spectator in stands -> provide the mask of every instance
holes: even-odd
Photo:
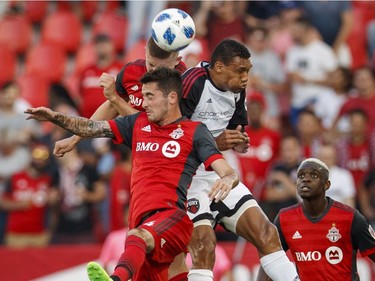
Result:
[[[5,237],[5,245],[9,247],[23,248],[24,247],[40,247],[48,245],[55,221],[56,215],[50,212],[49,206],[57,205],[59,194],[58,190],[52,186],[52,180],[46,169],[50,155],[48,146],[40,144],[33,144],[31,152],[31,162],[24,170],[12,175],[9,181],[7,190],[3,196],[0,203],[0,208],[8,213]],[[47,221],[48,217],[52,221]]]
[[[304,109],[306,110],[301,111],[298,117],[297,122],[297,126],[296,130],[297,136],[302,147],[303,155],[304,158],[308,158],[316,155],[319,148],[324,142],[324,137],[322,133],[321,123],[319,119],[312,110]]]
[[[355,208],[355,204],[356,190],[354,180],[352,175],[350,171],[337,165],[336,148],[332,145],[324,145],[319,148],[317,155],[317,158],[326,163],[330,171],[330,177],[331,185],[329,190],[327,190],[326,194],[333,199],[340,202],[348,205]]]
[[[291,26],[291,32],[295,45],[289,49],[287,53],[285,66],[288,74],[291,87],[291,92],[292,96],[290,116],[292,125],[295,126],[297,121],[297,117],[300,111],[307,107],[312,106],[316,101],[319,95],[326,92],[328,83],[329,74],[337,68],[337,60],[332,48],[322,41],[316,31],[306,17],[298,17]]]
[[[349,97],[349,98],[342,106],[338,114],[338,118],[348,113],[354,109],[359,109],[363,110],[366,114],[370,123],[368,128],[370,131],[375,129],[375,76],[373,72],[370,67],[364,66],[363,67],[356,69],[353,74],[353,85],[355,89],[354,95]]]
[[[265,101],[263,96],[261,93],[251,92],[247,96],[247,112],[249,125],[245,127],[245,131],[248,135],[251,141],[251,145],[246,153],[237,153],[230,150],[224,152],[225,157],[234,157],[235,164],[240,175],[242,182],[248,187],[255,198],[262,201],[264,194],[264,189],[266,181],[266,174],[272,162],[278,157],[280,142],[280,133],[274,130],[267,128],[263,118],[263,114],[265,109]],[[231,151],[230,155],[227,154]],[[227,160],[231,162],[233,160]]]
[[[105,72],[116,76],[123,66],[121,62],[117,60],[115,48],[113,43],[109,36],[105,34],[97,34],[93,40],[96,54],[96,60],[95,64],[88,66],[80,75],[80,94],[79,92],[80,101],[78,102],[80,115],[89,118],[106,99],[103,95],[103,91],[99,84],[99,78],[102,73]]]
[[[0,130],[6,130],[13,131],[13,133],[17,135],[16,139],[19,144],[28,144],[31,138],[36,138],[40,136],[42,132],[39,124],[34,121],[30,123],[26,121],[26,116],[18,111],[17,102],[22,95],[20,86],[14,81],[10,81],[3,84],[0,89]]]
[[[94,151],[89,140],[84,140],[70,153],[63,158],[58,158],[60,181],[59,187],[62,196],[62,200],[60,206],[60,215],[56,231],[53,240],[54,243],[83,243],[98,242],[101,237],[96,237],[96,227],[101,227],[100,217],[98,211],[98,203],[102,202],[106,196],[105,184],[100,180],[96,168],[96,160],[94,155]]]
[[[302,150],[297,138],[293,136],[286,136],[281,140],[280,149],[280,157],[272,166],[267,176],[267,185],[265,190],[264,201],[261,205],[268,217],[273,220],[280,209],[291,205],[297,203],[295,186],[296,174],[297,169],[302,159]]]
[[[235,1],[200,1],[200,6],[197,12],[192,16],[197,27],[196,32],[196,37],[204,37],[208,43],[209,53],[211,53],[217,44],[221,42],[224,39],[229,38],[237,40],[241,42],[245,42],[246,36],[246,24],[239,8],[239,3]]]
[[[246,44],[250,52],[253,65],[253,69],[250,74],[249,87],[263,93],[266,105],[264,113],[269,124],[271,123],[278,124],[281,112],[280,107],[279,99],[278,95],[285,94],[286,88],[286,75],[280,59],[276,53],[270,48],[269,41],[269,33],[267,29],[259,27],[255,27],[249,32]]]
[[[331,73],[329,81],[329,87],[326,92],[318,97],[317,101],[314,105],[314,111],[319,119],[322,121],[323,128],[327,131],[331,131],[333,125],[342,106],[348,98],[349,93],[351,89],[352,74],[351,70],[343,67],[339,67]],[[345,129],[341,127],[343,126],[338,126],[342,128],[336,128],[340,131]]]
[[[311,23],[318,31],[325,43],[332,47],[338,57],[340,64],[345,67],[351,67],[351,55],[346,43],[353,26],[353,13],[351,1],[299,1],[298,4],[309,19]]]
[[[339,166],[346,168],[351,172],[354,178],[357,193],[358,193],[366,175],[373,166],[370,161],[373,161],[373,147],[374,149],[373,141],[368,132],[369,121],[366,113],[363,110],[358,109],[350,111],[349,115],[349,124],[350,130],[346,138],[340,139],[337,144],[338,152],[338,160]]]

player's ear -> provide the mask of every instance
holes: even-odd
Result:
[[[325,182],[324,189],[326,191],[330,188],[331,184],[332,183],[328,180]]]
[[[182,56],[177,56],[175,66],[176,66],[181,62],[182,58]]]
[[[168,96],[168,100],[170,104],[174,104],[178,103],[178,94],[176,92],[172,91],[173,92],[170,92]]]
[[[222,70],[224,65],[221,61],[217,61],[214,65],[215,70],[220,73]]]

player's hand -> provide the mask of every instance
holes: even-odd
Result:
[[[103,93],[107,100],[111,101],[117,98],[117,96],[115,88],[115,79],[114,75],[107,73],[103,72],[99,79],[99,85],[104,88],[103,91]]]
[[[81,137],[74,135],[76,136],[69,137],[56,142],[55,145],[53,152],[54,155],[58,157],[63,157],[65,153],[67,153],[73,150],[78,142],[81,140]]]
[[[243,150],[243,151],[249,147],[249,138],[247,134],[241,132],[242,126],[240,125],[239,124],[235,130],[225,130],[216,138],[216,142],[218,147],[220,151],[223,151],[234,148],[239,145],[241,145],[244,147],[238,147],[239,150]]]
[[[245,140],[244,142],[237,145],[233,147],[234,150],[239,153],[245,153],[247,152],[249,147],[250,147],[250,139],[247,133],[245,132],[242,133],[245,138]]]
[[[34,119],[40,121],[48,121],[52,120],[55,114],[51,109],[44,107],[39,107],[35,108],[29,108],[23,112],[30,115],[27,118],[27,120]]]
[[[224,200],[227,196],[233,187],[233,179],[228,177],[229,178],[223,178],[219,179],[215,182],[211,188],[210,192],[208,194],[210,200],[215,200],[216,204],[217,203],[221,200]]]

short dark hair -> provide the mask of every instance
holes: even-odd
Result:
[[[154,82],[158,84],[159,89],[163,92],[164,96],[166,96],[173,91],[177,93],[180,101],[182,94],[182,80],[180,75],[178,71],[164,67],[159,67],[152,71],[146,72],[140,80],[141,83],[144,84]]]
[[[246,59],[250,58],[251,55],[247,47],[242,44],[239,42],[232,39],[225,39],[219,43],[215,48],[211,56],[211,65],[214,65],[216,62],[221,61],[224,65],[228,65],[231,61],[232,62],[235,57],[238,57]]]
[[[98,33],[98,35],[97,33],[93,39],[94,44],[95,43],[112,42],[112,40],[108,34],[104,33]]]
[[[149,54],[153,57],[160,59],[166,59],[170,57],[174,52],[172,52],[166,51],[162,49],[156,44],[152,38],[153,37],[150,37],[147,43],[147,47]]]

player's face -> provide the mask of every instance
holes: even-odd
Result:
[[[246,88],[248,82],[249,72],[252,66],[250,59],[241,58],[236,56],[228,65],[221,64],[220,70],[222,75],[220,76],[221,81],[220,81],[218,86],[227,91],[230,91],[236,93],[240,92]]]
[[[168,58],[164,59],[162,59],[156,58],[152,56],[146,51],[146,65],[147,71],[151,71],[159,67],[166,67],[172,69],[174,69],[176,65],[178,65],[181,59],[181,57],[179,57],[177,53],[172,53]]]
[[[161,124],[163,120],[165,120],[168,116],[169,109],[168,104],[168,97],[165,97],[162,91],[158,87],[156,82],[149,83],[143,84],[142,89],[143,101],[142,106],[145,110],[149,121],[157,124]]]
[[[299,196],[303,199],[312,199],[321,197],[325,198],[325,191],[329,188],[330,184],[329,180],[325,180],[321,166],[315,163],[307,162],[300,167],[297,173],[297,192]]]

